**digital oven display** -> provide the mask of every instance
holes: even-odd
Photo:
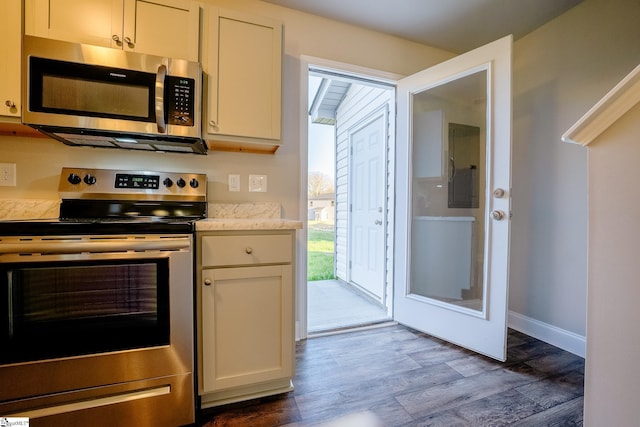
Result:
[[[156,175],[147,175],[125,174],[116,174],[115,184],[115,188],[136,188],[157,189],[159,188],[160,176]]]

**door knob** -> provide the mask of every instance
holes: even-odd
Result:
[[[374,224],[377,225],[382,225],[382,221],[380,220],[375,220]]]
[[[497,188],[493,191],[493,195],[497,198],[501,198],[504,197],[505,193],[505,190],[501,188]]]
[[[494,220],[499,221],[504,219],[505,218],[505,214],[503,211],[499,210],[495,210],[491,212],[491,216]]]
[[[210,279],[205,279],[204,281],[204,285],[209,286],[213,283],[212,282]]]

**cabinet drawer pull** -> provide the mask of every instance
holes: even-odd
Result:
[[[246,247],[245,250],[246,254],[252,254],[253,250],[251,247]]]
[[[212,283],[211,279],[205,279],[204,281],[204,285],[206,286],[210,286]]]

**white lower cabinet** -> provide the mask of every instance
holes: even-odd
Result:
[[[285,392],[292,390],[292,378],[294,374],[295,349],[294,328],[294,285],[292,268],[294,240],[293,232],[286,231],[277,233],[239,234],[232,232],[198,233],[199,362],[199,390],[202,408]]]

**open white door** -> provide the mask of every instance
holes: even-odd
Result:
[[[505,361],[507,328],[511,168],[511,68],[512,35],[501,39],[401,80],[398,85],[396,236],[407,240],[398,240],[395,257],[394,318],[400,323],[496,359]]]

